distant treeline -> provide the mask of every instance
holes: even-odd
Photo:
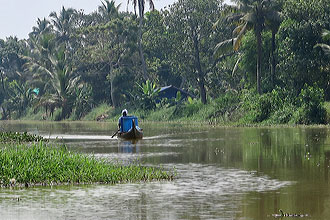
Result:
[[[211,104],[217,106],[204,119],[223,117],[234,112],[245,117],[247,121],[257,123],[274,118],[281,118],[277,123],[326,123],[326,113],[323,102],[330,100],[330,0],[236,0],[234,5],[225,5],[222,0],[180,0],[160,11],[154,8],[153,1],[137,0],[135,13],[121,11],[114,1],[105,0],[101,2],[97,10],[89,14],[72,8],[62,8],[59,13],[51,12],[48,18],[39,18],[27,39],[20,40],[12,36],[0,41],[0,102],[2,119],[11,119],[20,118],[28,114],[44,112],[39,119],[49,119],[60,120],[68,118],[79,120],[91,111],[94,107],[104,103],[118,109],[125,107],[146,111],[176,106],[173,115],[185,117],[187,112],[196,112],[203,107]],[[196,99],[180,100],[180,94],[172,100],[158,100],[159,87],[171,85],[193,94]],[[150,6],[150,10],[146,12],[144,6]]]

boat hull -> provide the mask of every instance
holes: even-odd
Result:
[[[142,139],[143,137],[143,133],[142,129],[141,129],[135,125],[135,123],[133,120],[133,125],[131,129],[127,132],[118,132],[117,136],[118,138],[127,139]]]

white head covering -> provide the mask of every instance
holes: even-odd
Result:
[[[127,109],[123,109],[125,110],[122,110],[122,116],[125,112],[127,116],[128,114],[128,113]]]

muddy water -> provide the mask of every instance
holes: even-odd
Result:
[[[280,209],[290,214],[302,214],[304,219],[330,219],[330,128],[220,128],[173,124],[154,124],[140,123],[145,132],[145,138],[137,143],[110,138],[117,125],[109,123],[80,123],[76,122],[64,123],[0,122],[0,130],[26,131],[47,137],[56,142],[64,142],[73,150],[124,163],[138,162],[150,166],[160,166],[177,172],[177,177],[174,181],[116,185],[63,186],[59,187],[46,187],[23,189],[0,189],[0,219],[258,219],[274,219],[273,214],[278,214]]]

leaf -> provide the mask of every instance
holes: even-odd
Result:
[[[188,96],[188,103],[191,104],[193,103],[193,101],[192,97]]]
[[[243,56],[239,56],[239,58],[238,58],[232,71],[232,75],[233,77],[235,73],[238,68],[238,65],[241,60]]]
[[[330,55],[330,45],[324,44],[316,44],[314,47],[314,48],[319,47],[323,50],[326,55]]]
[[[214,54],[215,58],[219,58],[219,57],[228,53],[233,50],[233,43],[235,39],[229,39],[224,41],[223,41],[216,45]]]
[[[324,29],[322,33],[322,36],[323,40],[330,40],[330,31],[325,29]]]
[[[247,21],[242,27],[240,30],[239,34],[237,36],[234,40],[233,45],[234,50],[237,51],[239,49],[241,42],[242,39],[247,29],[248,25]]]

